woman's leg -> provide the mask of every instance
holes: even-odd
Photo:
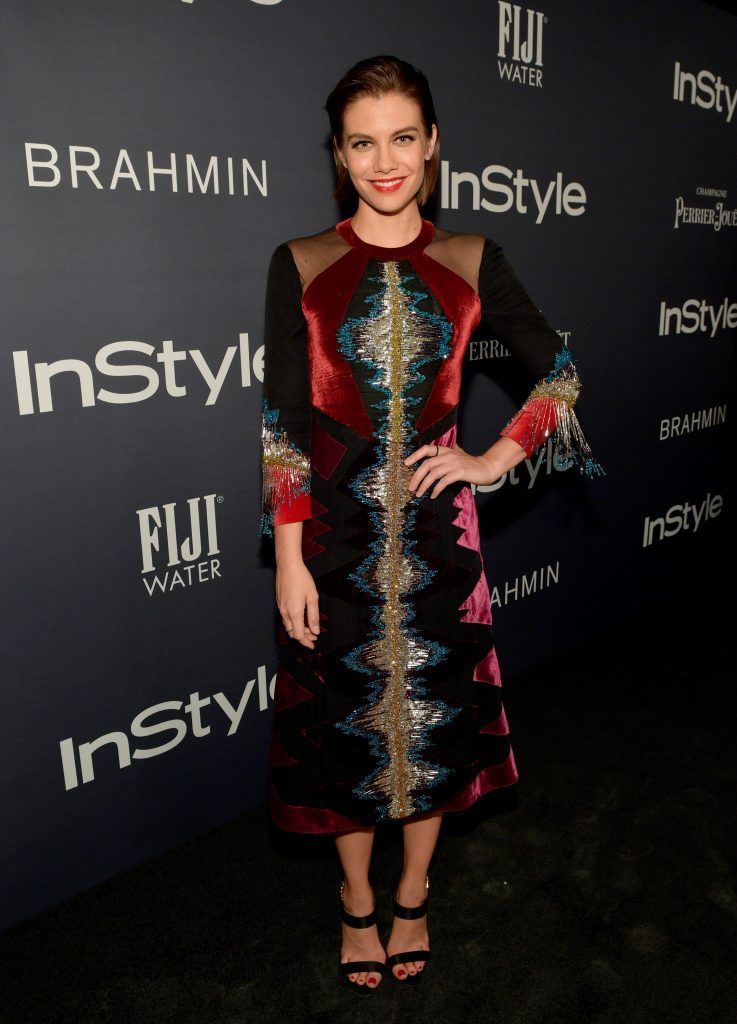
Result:
[[[403,872],[397,889],[397,901],[405,907],[418,907],[428,895],[425,885],[426,878],[442,822],[442,811],[403,824],[404,850]],[[388,955],[412,949],[429,949],[429,937],[427,927],[427,916],[411,920],[394,917],[392,932],[386,947]],[[424,968],[424,960],[403,964],[395,964],[392,969],[397,978],[404,978],[406,973],[413,975]]]
[[[368,878],[374,837],[375,826],[370,826],[336,836],[335,845],[342,865],[345,882],[343,901],[346,910],[349,914],[360,916],[368,915],[374,908],[374,894]],[[353,928],[342,921],[343,939],[341,951],[341,962],[364,960],[386,961],[386,953],[379,939],[376,925],[366,928]],[[381,975],[374,971],[365,971],[349,974],[350,980],[374,986],[381,980]]]

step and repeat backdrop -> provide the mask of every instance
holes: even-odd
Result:
[[[437,194],[421,213],[441,227],[484,234],[499,242],[533,299],[572,349],[583,384],[577,415],[606,476],[588,481],[559,459],[552,442],[493,486],[476,489],[499,657],[504,678],[619,621],[623,628],[612,654],[628,683],[627,619],[665,594],[717,587],[731,538],[737,302],[737,18],[699,1],[592,5],[581,0],[544,0],[536,7],[485,0],[375,0],[369,5],[348,0],[5,0],[0,15],[4,120],[0,143],[3,236],[0,359],[3,532],[2,851],[0,927],[5,928],[264,803],[276,663],[272,540],[260,537],[260,415],[264,290],[269,254],[284,239],[324,230],[354,211],[335,204],[325,98],[347,67],[370,54],[393,53],[424,70],[437,107],[442,162]],[[521,400],[509,354],[495,337],[476,336],[465,367],[460,443],[473,453],[487,449]],[[699,643],[684,619],[673,622],[673,643]],[[591,664],[592,700],[598,684],[597,664]]]

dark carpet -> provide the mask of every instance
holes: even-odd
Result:
[[[410,990],[388,975],[373,995],[362,999],[337,982],[340,928],[338,889],[340,874],[332,840],[287,838],[270,824],[266,810],[249,814],[0,935],[0,1021],[39,1024],[228,1024],[257,1022],[398,1020],[400,1016],[434,1021],[520,1024],[737,1024],[737,769],[733,656],[736,628],[732,605],[701,605],[705,590],[694,599],[681,596],[504,682],[505,699],[521,778],[516,790],[493,794],[466,815],[446,814],[431,871],[428,925],[433,956],[419,987]],[[401,834],[393,825],[377,829],[373,875],[383,941],[390,926],[390,881],[401,859]]]

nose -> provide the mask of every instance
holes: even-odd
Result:
[[[377,145],[375,163],[375,172],[378,174],[388,174],[395,169],[397,165],[389,143]]]

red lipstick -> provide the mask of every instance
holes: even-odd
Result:
[[[370,183],[376,190],[383,193],[386,192],[393,192],[400,188],[405,179],[403,178],[383,179],[371,180]]]

